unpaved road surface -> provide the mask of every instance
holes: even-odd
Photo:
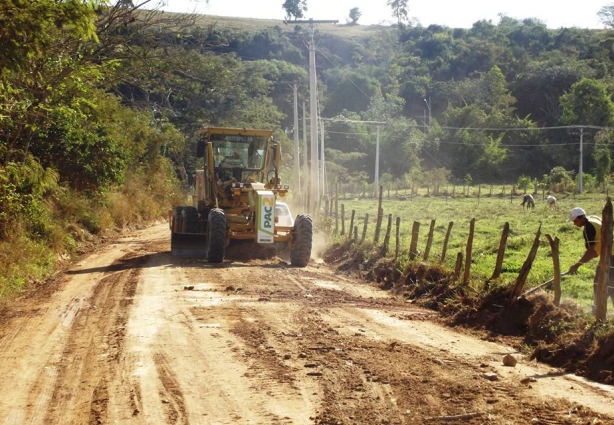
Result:
[[[215,267],[197,259],[171,257],[167,224],[161,224],[103,246],[53,282],[3,308],[0,317],[0,424],[412,424],[437,423],[506,424],[614,424],[614,394],[612,387],[595,385],[527,360],[507,347],[474,338],[437,325],[433,311],[419,309],[374,287],[338,273],[317,261],[303,269],[290,267],[278,258],[243,262],[229,261]],[[502,358],[511,352],[519,361],[515,367],[502,365]]]

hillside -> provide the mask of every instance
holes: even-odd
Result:
[[[198,15],[195,22],[199,25],[205,27],[210,27],[214,26],[220,28],[235,31],[246,31],[252,33],[270,29],[278,25],[285,33],[292,33],[296,24],[288,23],[284,23],[283,19],[277,20],[234,17],[207,15]],[[315,26],[317,31],[324,34],[329,34],[344,38],[353,38],[357,39],[370,37],[375,33],[382,30],[394,30],[397,26],[365,25],[351,25],[340,22],[337,24],[316,24]],[[307,27],[307,24],[301,24],[301,26]]]

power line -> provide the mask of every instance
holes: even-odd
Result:
[[[604,129],[611,130],[614,128],[608,127],[597,126],[587,125],[572,125],[570,126],[564,126],[542,127],[513,127],[505,128],[475,127],[439,127],[443,129],[458,130],[487,131],[541,131],[545,130],[568,129],[593,129],[602,130]],[[414,126],[417,127],[423,127],[421,126]]]
[[[364,95],[367,99],[371,100],[371,97],[364,92],[351,78],[346,78],[353,84],[351,85],[355,86],[358,91]],[[319,49],[318,48],[318,52],[325,58],[334,66],[337,66]]]
[[[460,130],[483,131],[542,131],[549,130],[572,129],[585,129],[608,130],[614,130],[614,127],[609,127],[589,125],[570,125],[568,126],[536,127],[463,127],[441,126],[439,128],[447,130]],[[354,120],[331,118],[320,118],[323,120],[336,122],[357,123],[375,123],[383,125],[388,123],[384,122],[377,122]],[[414,124],[408,124],[407,127],[414,128],[424,128],[424,125]]]
[[[579,142],[568,142],[566,143],[560,143],[538,144],[508,144],[500,145],[503,147],[539,147],[562,146],[568,146],[579,145]],[[485,144],[480,143],[449,142],[441,141],[441,140],[436,143],[447,145],[456,145],[477,146],[481,146]],[[352,132],[339,132],[327,130],[327,134],[352,135],[365,135],[364,133]],[[397,137],[390,137],[390,136],[386,139],[399,140],[404,140],[407,138]]]

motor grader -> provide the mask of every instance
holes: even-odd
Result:
[[[255,244],[288,244],[291,265],[302,267],[307,265],[311,255],[313,235],[313,222],[310,215],[300,214],[293,219],[287,205],[279,200],[288,193],[289,187],[281,184],[279,173],[281,150],[279,142],[274,140],[270,130],[209,127],[201,130],[197,144],[197,157],[203,159],[203,168],[195,172],[195,193],[192,198],[192,205],[174,207],[169,213],[169,222],[171,233],[171,251],[173,255],[191,255],[203,256],[211,263],[223,263],[228,245],[234,241],[251,241]]]

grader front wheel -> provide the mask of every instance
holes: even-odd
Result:
[[[291,261],[291,265],[299,267],[305,267],[309,262],[311,255],[313,240],[313,221],[311,216],[300,214],[296,218],[293,231],[294,235],[294,246],[290,253]]]
[[[207,261],[210,263],[222,263],[225,256],[225,251],[227,231],[226,224],[226,217],[223,210],[217,208],[211,210],[208,215],[206,240],[207,248]]]

